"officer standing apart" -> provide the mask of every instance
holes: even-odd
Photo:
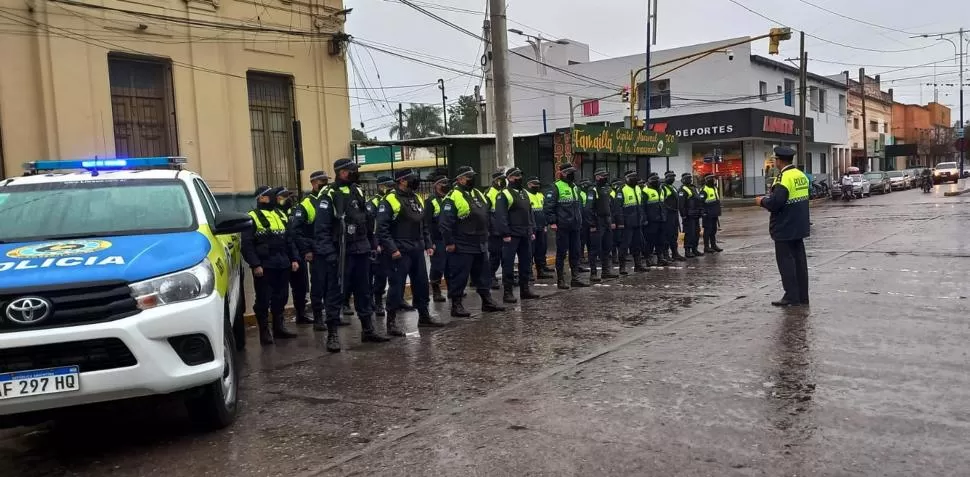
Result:
[[[559,178],[546,194],[544,208],[549,228],[556,233],[556,262],[557,286],[561,289],[568,289],[572,286],[577,287],[588,287],[589,285],[579,280],[580,244],[580,235],[582,224],[582,214],[581,199],[578,188],[575,184],[576,169],[570,164],[559,164]],[[565,261],[568,253],[571,280],[568,285],[565,280]]]
[[[301,258],[309,266],[310,307],[313,314],[313,322],[315,331],[326,331],[323,316],[326,278],[324,274],[326,264],[322,257],[315,256],[313,252],[314,223],[319,202],[319,196],[324,193],[329,181],[329,177],[325,171],[315,171],[310,174],[310,181],[312,190],[294,209],[291,228],[295,233],[294,239]],[[297,323],[307,323],[298,316]]]
[[[590,282],[598,282],[606,278],[616,278],[620,276],[613,273],[611,262],[611,251],[613,247],[613,233],[616,226],[614,216],[616,210],[613,204],[616,196],[609,183],[608,173],[607,169],[599,169],[594,172],[595,184],[589,190],[587,199],[588,205],[587,209],[590,217],[589,261],[590,265]]]
[[[382,245],[379,241],[377,252],[372,256],[371,267],[371,275],[372,291],[374,299],[374,311],[376,316],[385,316],[385,305],[384,301],[385,291],[388,285],[388,273],[391,267],[388,255],[380,253]],[[369,215],[376,220],[378,209],[380,204],[388,194],[392,192],[396,182],[390,177],[384,176],[377,177],[378,193],[368,201],[366,208]]]
[[[487,189],[485,194],[488,199],[490,208],[489,221],[488,253],[489,255],[489,269],[492,275],[491,289],[499,289],[496,273],[501,265],[501,261],[503,245],[502,237],[496,229],[494,222],[497,198],[500,192],[506,188],[506,180],[504,172],[496,172],[491,175],[492,182],[491,186]]]
[[[664,250],[664,257],[669,260],[684,261],[687,260],[678,253],[678,235],[680,230],[679,209],[679,197],[673,185],[676,179],[676,174],[672,171],[666,171],[664,181],[661,187],[661,197],[666,209],[666,220],[663,228]]]
[[[320,198],[315,225],[314,254],[324,257],[326,264],[327,287],[326,314],[328,333],[326,345],[328,352],[339,352],[341,347],[337,328],[341,319],[341,309],[345,299],[345,290],[353,293],[357,315],[362,325],[362,342],[385,342],[389,340],[374,329],[370,277],[370,257],[377,249],[373,226],[366,211],[364,194],[357,185],[359,178],[357,163],[348,158],[342,158],[333,163],[337,181]]]
[[[670,264],[663,257],[662,245],[663,241],[662,236],[663,226],[666,221],[666,210],[661,198],[659,175],[651,174],[647,181],[647,185],[644,189],[644,207],[646,218],[646,224],[643,231],[645,244],[644,251],[645,259],[651,265],[666,266]]]
[[[628,275],[627,264],[629,255],[633,255],[634,265],[634,271],[639,272],[646,271],[641,262],[642,236],[641,226],[644,222],[643,217],[645,211],[642,203],[644,196],[638,184],[638,179],[636,171],[628,171],[625,175],[625,183],[617,196],[618,206],[622,212],[617,215],[617,227],[621,235],[619,250],[620,275]]]
[[[796,151],[788,147],[776,147],[774,151],[777,165],[782,168],[781,177],[772,187],[769,195],[756,198],[756,203],[771,212],[769,225],[771,238],[775,241],[776,260],[785,293],[781,299],[771,303],[775,306],[790,306],[809,305],[808,270],[804,239],[810,236],[809,182],[805,174],[791,164]]]
[[[700,198],[703,202],[703,217],[704,249],[704,253],[714,253],[724,251],[716,244],[716,235],[719,224],[719,218],[721,215],[721,206],[720,197],[716,185],[716,175],[710,174],[705,177],[705,183],[700,192]]]
[[[265,185],[256,189],[257,207],[248,213],[253,221],[253,228],[242,234],[241,251],[244,259],[251,268],[254,279],[255,298],[253,309],[259,328],[260,341],[262,345],[273,344],[274,338],[281,339],[294,338],[295,334],[287,330],[284,325],[284,311],[288,298],[289,273],[299,270],[298,253],[292,237],[280,215],[275,211],[277,199],[274,190]],[[272,335],[270,331],[269,317],[272,313]]]
[[[535,239],[533,242],[533,262],[535,266],[536,275],[536,279],[542,279],[551,278],[550,271],[547,264],[546,258],[546,253],[548,248],[547,231],[547,222],[544,210],[544,196],[541,190],[541,185],[540,180],[536,177],[530,177],[527,184],[527,188],[532,208],[535,225],[534,233]]]
[[[383,255],[388,256],[390,265],[387,315],[386,324],[388,334],[394,336],[405,336],[404,332],[398,325],[396,320],[404,295],[405,287],[410,277],[413,302],[419,314],[419,326],[432,326],[439,327],[444,325],[432,321],[429,311],[430,296],[428,274],[425,257],[435,255],[426,215],[424,200],[416,193],[420,185],[420,178],[413,170],[404,169],[396,172],[395,177],[397,187],[385,196],[379,207],[377,215],[377,236]]]
[[[523,175],[520,169],[513,167],[506,172],[507,186],[497,197],[494,224],[503,241],[502,269],[504,290],[503,299],[504,303],[517,303],[514,292],[514,268],[517,256],[519,265],[519,274],[518,281],[521,300],[540,298],[530,288],[533,233],[535,226],[529,194],[523,187]]]
[[[489,236],[489,211],[491,207],[486,197],[474,187],[473,179],[476,173],[470,166],[460,166],[457,171],[456,186],[446,197],[439,220],[439,225],[448,255],[448,297],[451,302],[451,317],[469,317],[470,313],[463,307],[463,299],[469,279],[482,299],[482,312],[493,312],[506,310],[492,300],[490,289],[492,274],[489,269],[488,255],[486,243]]]
[[[444,242],[439,227],[439,221],[444,199],[450,190],[449,178],[445,175],[433,178],[433,194],[430,201],[430,206],[426,207],[427,222],[430,226],[430,234],[434,247],[434,253],[431,258],[429,277],[431,288],[433,302],[446,302],[445,298],[442,294],[442,281],[447,269],[447,255]]]
[[[700,221],[703,211],[703,203],[699,196],[699,192],[693,184],[693,177],[691,173],[684,173],[681,178],[682,185],[679,193],[679,197],[681,206],[681,215],[683,222],[685,253],[686,258],[692,258],[705,255],[698,250],[700,229]]]

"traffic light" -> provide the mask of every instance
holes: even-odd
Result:
[[[621,91],[621,98],[622,102],[626,103],[630,101],[630,91],[629,87],[624,87]]]
[[[781,41],[790,40],[792,36],[790,27],[785,27],[783,28],[771,28],[769,35],[769,46],[768,50],[769,54],[774,55],[779,54],[779,45]]]

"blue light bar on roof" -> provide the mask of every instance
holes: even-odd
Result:
[[[29,172],[67,170],[115,170],[149,168],[164,169],[181,167],[187,160],[183,157],[148,157],[144,158],[108,159],[49,160],[31,162],[24,165],[25,169]]]

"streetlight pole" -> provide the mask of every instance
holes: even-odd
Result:
[[[447,97],[445,93],[444,79],[437,79],[438,86],[441,91],[442,99],[443,128],[444,134],[447,135],[448,133],[448,122],[446,104]]]
[[[651,53],[652,45],[656,43],[656,22],[657,0],[647,0],[647,11],[646,34],[647,38],[646,53],[646,62],[645,69],[646,73],[644,101],[645,101],[645,108],[644,131],[649,128],[651,104],[651,80],[650,76],[651,60]],[[630,121],[632,126],[635,119],[631,116]],[[630,89],[636,88],[636,84],[631,84]],[[635,80],[635,74],[633,79]]]
[[[964,109],[964,58],[965,54],[963,37],[966,29],[962,28],[956,32],[943,33],[936,35],[927,35],[929,34],[918,35],[919,37],[928,38],[936,36],[938,40],[948,41],[954,46],[955,52],[958,56],[959,70],[959,113],[960,115],[959,128],[965,128]],[[965,169],[965,148],[960,148],[959,155],[960,155],[959,166],[959,177],[962,177]],[[955,42],[945,36],[958,35],[958,41]]]
[[[545,76],[547,71],[545,65],[545,61],[543,51],[543,42],[564,45],[570,44],[568,40],[561,39],[557,40],[553,40],[545,38],[540,35],[530,35],[518,29],[508,29],[509,32],[525,37],[527,42],[533,49],[537,65],[537,74],[540,76]]]
[[[490,101],[489,106],[494,106],[496,148],[494,170],[505,170],[514,165],[513,153],[514,149],[511,126],[511,96],[510,92],[507,25],[507,7],[506,0],[489,0],[490,26],[492,58],[494,101]]]

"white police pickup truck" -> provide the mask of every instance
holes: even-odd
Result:
[[[235,420],[238,398],[237,350],[244,346],[244,295],[239,233],[252,225],[248,215],[222,211],[201,176],[181,169],[184,158],[155,158],[28,162],[26,175],[0,181],[0,428],[41,421],[68,407],[145,396],[177,393],[184,398],[191,417],[208,428],[226,427]]]

